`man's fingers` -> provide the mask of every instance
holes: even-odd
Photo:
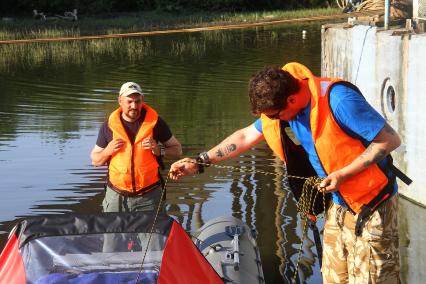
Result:
[[[182,167],[182,165],[178,164],[179,162],[180,161],[176,162],[171,165],[170,172],[173,172]]]
[[[117,139],[112,141],[108,144],[108,148],[110,149],[111,154],[116,152],[120,150],[124,144],[125,143],[124,141],[120,139]]]
[[[170,169],[169,172],[171,174],[176,174],[180,171],[181,171],[184,166],[185,165],[181,165],[177,164],[177,162],[173,164],[172,164]]]
[[[331,184],[331,180],[330,180],[326,178],[327,179],[322,180],[318,187],[318,189],[321,193],[322,192],[326,193],[327,191],[327,187]]]
[[[179,171],[175,170],[170,170],[169,173],[169,178],[171,178],[173,180],[178,180],[182,175]]]
[[[169,173],[169,178],[173,180],[177,180],[177,177],[174,173],[170,172]]]
[[[197,173],[196,172],[194,168],[195,160],[191,158],[184,158],[178,161],[177,161],[171,165],[168,175],[172,180],[176,180],[184,176],[185,176]]]

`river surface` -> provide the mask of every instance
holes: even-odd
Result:
[[[93,168],[90,163],[89,153],[95,143],[99,128],[110,112],[116,108],[119,87],[126,81],[138,82],[146,94],[145,101],[157,110],[169,125],[173,133],[182,144],[185,156],[194,155],[215,145],[232,132],[252,123],[256,118],[250,114],[247,93],[247,83],[250,76],[265,65],[297,61],[310,67],[316,75],[321,73],[321,24],[286,25],[229,31],[209,32],[126,39],[113,39],[84,42],[0,46],[0,195],[0,246],[4,246],[8,232],[19,218],[49,213],[96,213],[101,211],[105,168]],[[167,187],[167,209],[169,214],[177,219],[186,230],[195,230],[208,220],[221,215],[232,215],[241,219],[258,232],[257,241],[260,249],[266,283],[289,283],[293,276],[299,247],[302,239],[301,222],[292,194],[286,189],[282,166],[273,156],[265,144],[262,143],[238,158],[223,164],[234,168],[208,168],[204,174],[169,183]],[[316,250],[310,234],[304,242],[299,274],[301,283],[322,283]],[[410,240],[410,233],[403,235],[403,282],[407,282],[411,273],[424,261],[410,254],[414,244]],[[413,213],[411,203],[404,201],[401,222],[406,231],[411,232],[413,216],[424,214],[424,210]],[[269,172],[274,175],[266,175],[252,170]],[[426,229],[421,228],[424,237]],[[307,35],[302,37],[303,29]]]

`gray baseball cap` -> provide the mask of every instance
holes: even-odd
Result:
[[[144,95],[142,91],[140,86],[136,83],[132,82],[127,82],[123,84],[120,89],[119,96],[128,96],[132,94],[138,94],[142,96]]]

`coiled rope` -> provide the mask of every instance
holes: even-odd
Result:
[[[363,0],[362,3],[359,4],[359,6],[357,6],[356,11],[371,10],[380,10],[384,11],[385,5],[385,1],[383,0]],[[392,1],[390,2],[394,2],[396,1]]]
[[[309,218],[316,223],[317,216],[315,215],[314,206],[316,200],[320,192],[318,188],[320,184],[323,179],[314,175],[313,177],[306,178],[305,182],[304,182],[301,195],[297,205],[298,211],[300,212],[303,224],[302,227],[302,238],[300,246],[298,251],[298,255],[295,269],[293,279],[294,283],[296,283],[302,251],[303,249],[303,244],[307,236],[308,218]],[[325,194],[326,193],[322,193],[322,197],[324,210],[324,216],[326,211]]]
[[[355,11],[360,11],[373,10],[384,10],[385,2],[384,0],[362,0],[355,4]],[[336,0],[336,4],[337,4],[339,8],[343,9],[347,7],[349,5],[354,5],[353,2],[355,2],[356,1],[346,0]],[[392,1],[390,2],[394,2],[396,1]]]
[[[296,281],[302,251],[303,249],[303,244],[307,236],[307,231],[308,217],[315,222],[318,217],[314,209],[314,204],[320,193],[318,189],[322,180],[319,176],[305,177],[286,174],[286,177],[289,178],[305,180],[302,188],[302,192],[297,204],[297,209],[301,216],[303,222],[302,229],[302,238],[298,254],[296,266],[293,279],[295,283]],[[142,260],[140,268],[137,274],[136,284],[139,284],[140,276],[143,270],[143,266],[147,253],[153,232],[159,215],[167,185],[169,180],[168,174],[162,188],[160,200],[156,210],[155,216],[149,232],[149,235],[146,247]],[[196,162],[186,159],[181,162],[183,163],[188,162],[206,167],[210,166],[221,169],[230,169],[248,173],[258,173],[266,175],[279,176],[283,175],[260,170],[251,169],[247,169],[240,167],[220,165],[208,164],[200,162]],[[323,207],[325,215],[326,210],[325,197],[325,193],[322,193]]]

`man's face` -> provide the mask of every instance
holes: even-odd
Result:
[[[300,111],[301,109],[299,106],[297,98],[293,95],[287,99],[287,102],[284,108],[280,109],[271,109],[263,112],[265,115],[272,119],[278,119],[288,121],[293,120]]]
[[[119,104],[122,110],[123,118],[127,121],[128,121],[132,122],[137,120],[140,116],[143,104],[143,96],[142,96],[138,94],[132,94],[128,96],[120,96],[119,99]]]

